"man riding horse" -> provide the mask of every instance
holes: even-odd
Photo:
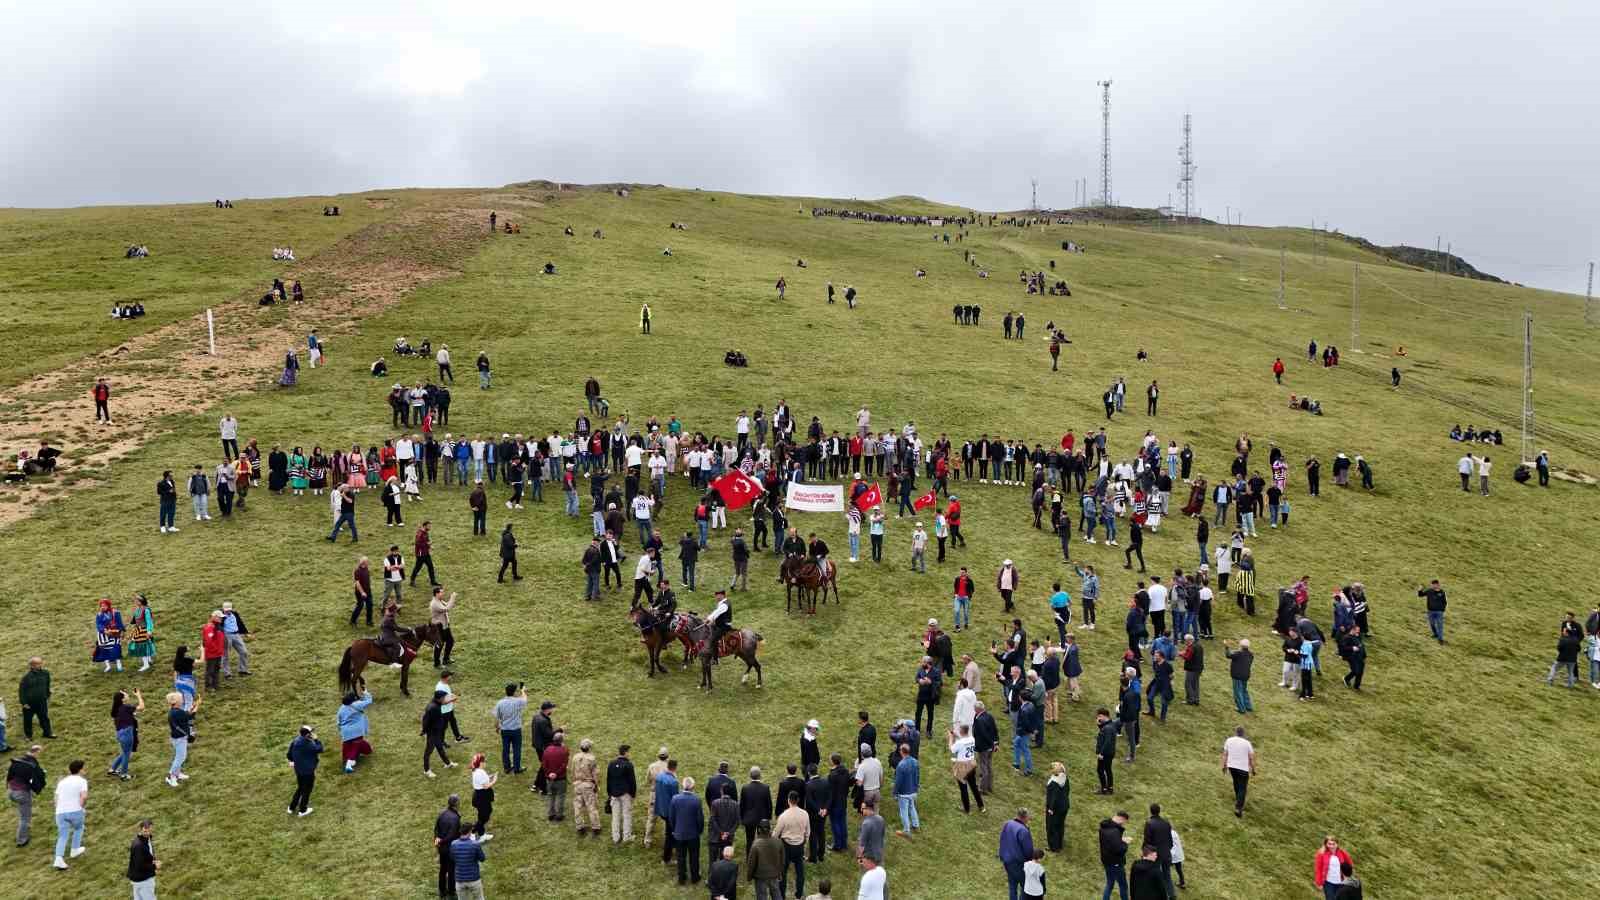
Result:
[[[732,630],[732,610],[731,605],[724,591],[715,592],[716,603],[709,616],[709,620],[712,626],[712,651],[714,660],[720,658],[722,638]]]
[[[670,581],[663,579],[659,582],[658,591],[649,608],[649,614],[657,631],[663,639],[670,637],[671,623],[677,609],[676,598],[670,587]]]
[[[405,649],[398,635],[400,629],[396,620],[400,607],[398,602],[392,600],[384,605],[379,634],[376,643],[393,661],[389,664],[394,668],[401,668],[405,654]]]

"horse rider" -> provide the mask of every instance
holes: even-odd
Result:
[[[719,590],[715,594],[716,604],[711,611],[708,618],[713,628],[712,643],[713,659],[720,659],[720,646],[722,637],[732,630],[732,610],[731,605],[724,591]]]
[[[399,602],[391,600],[383,608],[379,634],[376,643],[393,661],[389,664],[394,668],[401,668],[404,657],[404,647],[398,636],[399,627],[395,621],[400,608]]]
[[[778,583],[784,583],[785,569],[790,560],[807,556],[808,549],[806,543],[800,536],[797,528],[790,527],[786,533],[781,545],[781,549],[785,559],[785,566],[780,568]]]
[[[810,540],[808,551],[810,558],[816,565],[820,573],[825,577],[828,571],[828,564],[827,560],[829,549],[826,543],[813,531],[809,536]]]
[[[670,587],[670,582],[666,579],[662,579],[659,583],[657,593],[650,606],[650,613],[654,620],[654,625],[663,640],[670,637],[672,619],[677,609],[676,598]]]

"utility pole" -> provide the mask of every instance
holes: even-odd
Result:
[[[1531,312],[1524,311],[1524,337],[1522,391],[1521,454],[1522,462],[1527,463],[1533,459],[1534,430],[1533,389],[1532,318]]]
[[[1186,113],[1183,118],[1183,126],[1182,130],[1183,140],[1179,149],[1180,171],[1178,186],[1182,202],[1183,216],[1186,222],[1191,214],[1194,191],[1194,174],[1196,167],[1193,162],[1191,124],[1191,115]]]
[[[1280,310],[1287,309],[1285,299],[1285,283],[1286,249],[1280,246],[1280,282],[1277,297],[1277,305]]]
[[[1595,324],[1595,318],[1593,306],[1593,289],[1595,264],[1591,261],[1589,264],[1588,277],[1588,285],[1586,291],[1585,314],[1585,323],[1591,325]]]
[[[1359,342],[1359,263],[1355,263],[1353,268],[1352,283],[1352,299],[1351,348],[1353,352],[1361,352]]]
[[[1037,213],[1039,209],[1037,201],[1037,188],[1038,182],[1037,178],[1031,178],[1031,185],[1032,189],[1031,210],[1036,213]]]
[[[1097,82],[1102,91],[1102,126],[1100,188],[1101,195],[1100,200],[1101,205],[1108,207],[1112,205],[1112,184],[1110,164],[1110,144],[1109,127],[1111,111],[1110,98],[1111,79]]]

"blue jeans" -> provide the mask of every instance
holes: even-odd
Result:
[[[1113,885],[1115,885],[1122,900],[1127,900],[1128,894],[1128,886],[1124,864],[1104,864],[1105,876],[1105,883],[1102,900],[1109,900]]]
[[[658,501],[665,500],[667,480],[665,474],[656,476],[652,481]]]
[[[565,511],[568,516],[576,518],[579,514],[579,496],[576,491],[565,491]]]
[[[328,538],[331,541],[335,540],[340,532],[342,527],[345,523],[349,524],[352,541],[357,540],[357,533],[355,520],[353,512],[341,513]]]
[[[174,758],[169,770],[169,776],[174,776],[181,771],[188,752],[188,738],[170,738],[174,752]]]
[[[197,519],[209,515],[208,508],[209,494],[191,494],[193,512]]]
[[[485,472],[485,461],[482,459],[473,459],[474,475],[475,480],[483,480]]]
[[[598,598],[600,591],[600,572],[596,571],[586,572],[586,590],[585,599],[591,599]]]
[[[161,499],[159,506],[159,527],[172,527],[175,523],[176,499]]]
[[[1024,871],[1024,864],[1020,862],[1004,862],[1003,865],[1007,876],[1008,886],[1008,900],[1026,900],[1023,894],[1023,887],[1025,882]]]
[[[1225,502],[1216,504],[1216,514],[1213,525],[1221,525],[1225,524],[1226,520],[1227,511],[1229,504]]]
[[[70,836],[71,849],[76,850],[81,847],[84,830],[84,812],[80,810],[75,812],[56,814],[55,819],[58,833],[55,849],[55,857],[60,858],[65,858]]]
[[[858,533],[849,533],[848,536],[850,559],[854,560],[859,558],[860,536]]]
[[[1114,542],[1117,537],[1116,519],[1113,517],[1102,520],[1105,534],[1105,540],[1109,542]]]
[[[640,518],[635,520],[641,546],[649,542],[651,534],[651,520],[648,518]]]
[[[1030,736],[1016,732],[1012,740],[1013,762],[1014,768],[1020,767],[1027,774],[1031,774],[1033,763],[1030,744]]]
[[[462,485],[466,485],[468,478],[468,460],[464,459],[458,459],[454,461],[457,469],[459,479]]]
[[[543,501],[542,492],[542,479],[535,478],[529,482],[530,492],[529,496],[531,500],[539,502]]]
[[[701,520],[696,522],[697,526],[699,545],[702,549],[708,547],[708,540],[709,520]]]
[[[1444,611],[1428,611],[1427,616],[1430,629],[1434,638],[1442,644],[1444,641]]]
[[[1198,542],[1199,558],[1199,564],[1203,566],[1208,566],[1211,561],[1208,554],[1208,546],[1206,542]]]
[[[134,728],[125,728],[117,730],[116,735],[121,751],[111,765],[113,771],[123,774],[128,774],[134,744],[135,732]],[[0,733],[0,744],[3,744],[3,733]]]
[[[1253,712],[1253,707],[1248,692],[1246,680],[1232,679],[1233,697],[1238,712],[1242,713]]]
[[[696,566],[696,561],[690,560],[681,560],[682,578],[682,582],[691,591],[695,590],[696,584],[695,578]]]
[[[490,386],[491,378],[491,374],[489,370],[480,369],[479,373],[480,389],[488,389]]]
[[[846,815],[846,806],[842,797],[835,806],[830,806],[827,818],[831,827],[833,842],[833,849],[839,851],[846,849],[847,834]]]
[[[1269,517],[1271,526],[1277,526],[1279,519],[1279,510],[1280,508],[1278,504],[1269,504]]]
[[[918,817],[916,805],[916,794],[910,795],[897,795],[896,799],[898,806],[901,825],[902,830],[909,833],[912,829],[920,829],[920,821]]]
[[[1254,512],[1245,512],[1241,514],[1241,531],[1247,534],[1254,532]]]
[[[953,603],[954,613],[954,624],[957,628],[970,626],[970,598],[959,596],[954,597]]]
[[[523,732],[520,728],[500,731],[502,762],[502,770],[506,772],[517,772],[522,770],[522,754]]]

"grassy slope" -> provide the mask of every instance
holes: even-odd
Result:
[[[237,201],[233,209],[220,210],[209,204],[132,207],[89,207],[66,210],[0,209],[0,278],[12,299],[0,313],[0,329],[18,337],[0,370],[0,386],[14,385],[37,373],[58,369],[83,357],[246,292],[264,293],[274,277],[292,277],[296,265],[272,261],[271,248],[290,243],[302,260],[363,226],[389,218],[405,201],[406,192],[380,192],[364,196],[392,198],[379,209],[359,196]],[[146,305],[146,317],[131,321],[111,319],[109,311],[114,304],[137,301]],[[124,249],[135,242],[149,246],[152,256],[139,260],[124,259]],[[330,202],[341,205],[341,217],[321,217],[320,208]],[[307,284],[313,296],[319,285]]]
[[[1133,587],[1104,546],[1073,551],[1107,569],[1104,629],[1085,640],[1087,703],[1066,709],[1039,761],[1065,760],[1076,788],[1066,857],[1050,861],[1052,894],[1086,896],[1099,885],[1093,825],[1114,808],[1163,802],[1185,838],[1193,898],[1311,897],[1310,857],[1325,830],[1342,834],[1373,891],[1413,898],[1471,883],[1475,896],[1507,896],[1534,870],[1567,872],[1540,896],[1576,896],[1598,873],[1567,830],[1527,827],[1600,787],[1583,751],[1593,699],[1538,687],[1559,611],[1573,605],[1564,571],[1529,564],[1540,558],[1585,559],[1599,534],[1589,493],[1562,483],[1537,494],[1511,484],[1506,451],[1489,500],[1455,491],[1449,424],[1472,418],[1437,400],[1387,390],[1387,359],[1356,357],[1332,373],[1299,362],[1307,338],[1347,343],[1349,271],[1291,256],[1290,312],[1275,310],[1276,252],[1243,253],[1239,271],[1212,258],[1239,250],[1200,238],[1108,229],[976,230],[970,244],[996,276],[984,282],[924,229],[811,219],[791,200],[641,189],[629,199],[589,194],[527,215],[522,236],[496,239],[465,272],[362,324],[365,337],[289,394],[267,392],[232,403],[246,433],[268,444],[375,442],[388,434],[381,392],[364,367],[399,332],[450,342],[463,363],[481,346],[496,360],[496,390],[458,383],[453,432],[545,431],[577,412],[584,375],[597,374],[616,411],[680,415],[692,427],[728,432],[737,409],[787,396],[799,414],[842,425],[862,401],[884,428],[912,417],[924,434],[994,432],[1040,439],[1099,424],[1098,393],[1112,376],[1163,380],[1163,414],[1152,424],[1134,409],[1107,429],[1119,454],[1150,426],[1195,446],[1203,476],[1222,472],[1237,432],[1277,441],[1293,461],[1343,450],[1374,461],[1380,490],[1369,497],[1328,488],[1319,501],[1296,494],[1294,528],[1255,540],[1262,592],[1309,572],[1319,619],[1334,580],[1364,579],[1375,608],[1367,693],[1334,690],[1309,707],[1270,687],[1275,660],[1266,617],[1248,623],[1222,603],[1218,633],[1255,638],[1261,650],[1251,728],[1263,761],[1248,820],[1233,820],[1215,751],[1232,725],[1219,644],[1213,648],[1204,706],[1148,727],[1138,766],[1119,767],[1116,799],[1093,797],[1092,706],[1109,702],[1121,635],[1114,600]],[[256,495],[248,514],[165,538],[154,531],[154,478],[216,453],[211,415],[133,454],[123,480],[0,533],[0,554],[29,560],[30,578],[0,622],[11,681],[30,651],[47,655],[57,676],[60,738],[46,752],[53,778],[75,754],[91,760],[91,852],[65,877],[49,871],[46,850],[4,851],[22,896],[73,896],[119,888],[123,835],[144,814],[162,827],[163,892],[213,897],[431,895],[430,820],[448,790],[468,791],[465,774],[424,782],[417,771],[419,700],[403,700],[389,674],[375,676],[374,758],[352,779],[326,763],[313,818],[285,823],[280,808],[292,786],[281,753],[296,724],[313,720],[331,740],[353,547],[325,545],[326,502]],[[463,495],[439,486],[406,516],[433,518],[442,577],[461,594],[461,708],[473,749],[494,750],[486,709],[509,678],[561,703],[559,721],[605,750],[628,740],[642,765],[665,742],[700,781],[720,758],[781,772],[806,717],[821,718],[828,749],[846,750],[861,706],[883,723],[912,709],[915,637],[927,616],[948,617],[947,588],[956,564],[974,565],[981,589],[1002,557],[1016,558],[1028,585],[1023,608],[1031,632],[1046,630],[1045,581],[1062,574],[1052,539],[1029,529],[1020,489],[963,485],[971,546],[927,578],[865,564],[844,571],[845,603],[808,622],[786,618],[763,559],[737,617],[765,634],[766,689],[741,689],[724,666],[712,699],[693,690],[687,673],[647,682],[618,596],[595,608],[578,603],[586,522],[561,518],[556,495],[515,515],[529,581],[496,586],[493,539],[472,540]],[[1414,381],[1512,412],[1517,409],[1516,309],[1530,303],[1541,318],[1541,337],[1580,365],[1541,371],[1540,404],[1588,428],[1596,409],[1571,298],[1456,281],[1449,299],[1424,275],[1386,267],[1379,277],[1418,303],[1375,286],[1362,297],[1366,356],[1404,341]],[[95,597],[138,589],[154,597],[164,659],[223,597],[235,600],[257,628],[258,678],[211,701],[184,791],[159,784],[167,750],[151,713],[133,784],[108,784],[101,774],[114,746],[104,716],[112,685],[139,684],[156,700],[167,678],[91,674],[85,647]],[[617,852],[549,825],[518,778],[502,786],[487,877],[491,895],[685,897],[641,848]],[[1000,871],[991,857],[1005,808],[1042,805],[1042,784],[997,773],[998,797],[988,816],[963,820],[939,752],[924,763],[924,838],[891,844],[888,870],[896,897],[994,896]],[[1002,343],[996,321],[1007,307],[1026,310],[1034,335],[1052,315],[1072,333],[1064,372],[1050,375],[1042,342]],[[1451,587],[1450,647],[1429,643],[1414,583],[1438,575]],[[1076,289],[1074,299],[1025,297],[1008,273],[1053,257]],[[1191,527],[1174,519],[1145,545],[1153,570],[1193,565]],[[998,598],[984,588],[957,652],[979,649],[1000,623]],[[376,557],[401,534],[378,528],[378,504],[362,498],[363,552]],[[947,316],[954,302],[981,302],[990,326],[958,329]],[[668,535],[688,526],[686,490],[674,480],[665,515]],[[1329,415],[1316,419],[1282,409],[1289,389],[1321,398]],[[859,310],[821,304],[826,279],[861,290]],[[799,519],[843,551],[843,522],[817,514]],[[726,577],[725,540],[700,565],[704,582]],[[904,560],[910,528],[890,520],[890,561]],[[1273,387],[1266,368],[1277,353],[1291,365],[1285,388]],[[745,372],[719,365],[728,345],[751,355]],[[1092,250],[1075,258],[1050,249],[1070,234]],[[654,336],[636,334],[642,300],[655,310]],[[850,895],[854,868],[836,859],[828,870]],[[788,276],[790,301],[777,305],[770,284]],[[1557,463],[1598,466],[1555,445]],[[536,274],[547,258],[562,267],[555,279]],[[491,535],[512,515],[493,505]],[[1134,369],[1137,345],[1155,361]]]

